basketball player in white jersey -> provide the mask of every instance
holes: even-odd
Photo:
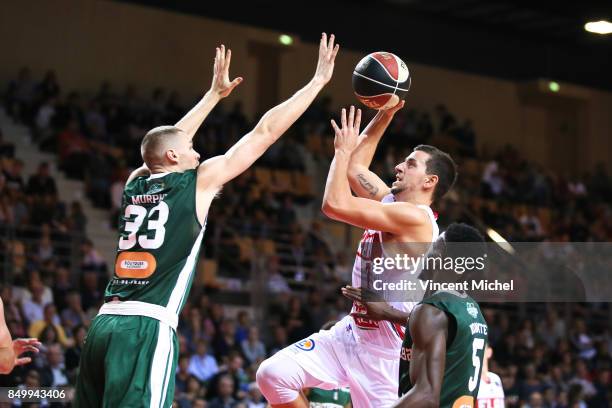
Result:
[[[332,120],[335,136],[335,156],[330,168],[323,201],[323,212],[331,218],[366,229],[353,267],[352,286],[361,286],[363,250],[367,249],[371,256],[378,250],[378,254],[385,254],[386,248],[395,243],[425,243],[426,248],[437,238],[438,230],[434,214],[429,206],[448,191],[456,180],[456,167],[451,157],[432,146],[419,146],[403,161],[396,166],[396,180],[390,188],[377,176],[368,169],[377,146],[394,113],[404,105],[402,101],[394,109],[379,112],[359,137],[361,111],[351,107],[347,118],[346,109],[342,110],[340,129]],[[364,314],[363,306],[355,303],[351,312],[329,330],[319,332],[282,350],[262,363],[257,373],[257,380],[261,391],[273,407],[307,407],[307,401],[300,393],[300,389],[313,387],[332,389],[346,386],[350,387],[353,406],[357,408],[368,407],[382,408],[390,405],[397,399],[399,358],[403,336],[403,325],[380,321],[374,321],[351,315]],[[412,299],[412,302],[391,301],[393,314],[405,323],[413,306],[422,299]],[[419,271],[412,271],[411,278],[416,281]],[[351,195],[352,188],[359,197]],[[423,255],[422,251],[409,256]]]
[[[477,408],[505,408],[505,396],[502,383],[500,378],[497,374],[490,372],[488,363],[493,353],[492,347],[488,346],[485,352],[482,369],[480,385],[477,397]]]

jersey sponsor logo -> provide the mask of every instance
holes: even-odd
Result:
[[[306,351],[310,351],[314,349],[315,347],[315,341],[311,339],[304,339],[294,345],[301,350]]]
[[[467,302],[466,305],[467,312],[474,318],[476,318],[478,314],[478,310],[475,305],[475,304],[471,302]]]
[[[452,406],[452,408],[473,408],[474,406],[474,398],[471,396],[465,396],[465,395],[460,397],[455,400]]]
[[[152,275],[156,268],[156,260],[154,256],[147,252],[131,252],[128,251],[118,254],[115,265],[115,276],[122,278],[130,278],[143,279]]]
[[[149,268],[148,267],[148,262],[146,261],[137,261],[125,260],[125,259],[121,261],[121,268],[126,269],[140,269],[140,270]]]

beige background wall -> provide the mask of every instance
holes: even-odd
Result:
[[[254,114],[257,102],[255,80],[258,76],[258,60],[248,52],[250,42],[277,45],[277,32],[139,6],[99,0],[22,0],[0,3],[0,79],[3,83],[14,76],[19,66],[28,65],[38,77],[49,67],[56,70],[64,89],[95,90],[103,79],[109,79],[117,92],[130,83],[137,85],[143,96],[148,96],[153,87],[162,84],[165,88],[179,90],[185,101],[203,92],[209,85],[215,46],[222,41],[233,50],[232,74],[245,76],[245,81],[234,97],[243,101],[248,114]],[[557,140],[558,111],[551,112],[549,108],[525,103],[517,83],[438,68],[410,62],[410,55],[402,55],[410,68],[413,80],[407,104],[420,108],[430,108],[443,101],[459,119],[469,118],[473,120],[480,144],[493,148],[510,141],[523,150],[526,157],[553,166],[556,155],[550,145]],[[582,108],[578,115],[578,142],[559,141],[560,145],[576,153],[576,170],[586,169],[597,161],[607,161],[612,153],[612,94],[580,87]],[[314,71],[317,48],[315,44],[301,43],[298,38],[294,46],[284,49],[280,60],[279,97],[285,98],[308,80]],[[343,49],[338,57],[334,79],[325,92],[332,94],[337,104],[355,103],[351,87],[351,71],[364,52]]]

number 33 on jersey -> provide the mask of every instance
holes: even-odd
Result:
[[[180,309],[190,288],[201,245],[204,229],[198,221],[196,211],[196,183],[197,173],[194,169],[181,173],[167,173],[155,174],[149,177],[137,177],[124,188],[119,224],[120,235],[113,279],[106,288],[105,297],[117,296],[122,300],[137,300]]]

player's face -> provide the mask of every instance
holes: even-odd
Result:
[[[396,175],[396,181],[394,181],[391,187],[391,191],[393,194],[397,194],[403,191],[417,191],[421,189],[427,179],[426,170],[426,163],[429,158],[429,154],[421,151],[413,151],[406,159],[395,167]]]
[[[193,143],[191,140],[187,141],[186,138],[180,138],[175,149],[178,156],[178,163],[182,170],[186,170],[198,168],[200,156],[193,148]]]

